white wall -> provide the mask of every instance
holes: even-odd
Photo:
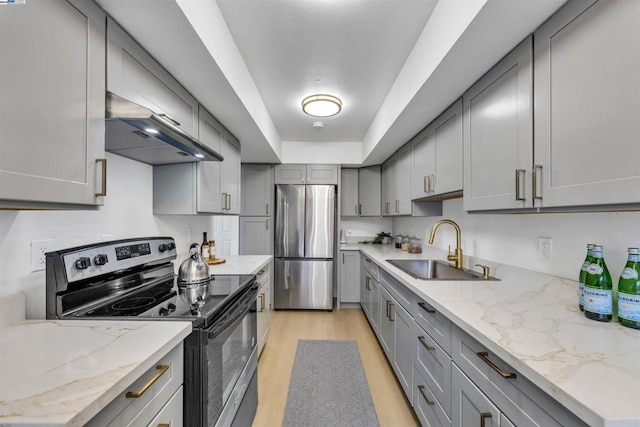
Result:
[[[152,215],[152,166],[107,153],[108,165],[108,193],[104,206],[94,210],[78,211],[0,211],[0,297],[24,291],[27,301],[27,317],[32,318],[43,318],[45,314],[45,278],[44,271],[31,272],[31,241],[35,239],[50,240],[52,250],[105,240],[163,235],[175,238],[179,254],[186,253],[191,242],[201,242],[203,230],[219,242],[219,255],[238,255],[238,217]]]
[[[508,264],[575,280],[586,254],[586,244],[591,243],[603,244],[606,264],[616,284],[627,257],[626,252],[629,246],[640,246],[640,212],[574,213],[530,214],[469,214],[463,211],[461,198],[443,202],[443,216],[427,218],[393,218],[393,234],[415,232],[426,245],[433,223],[438,220],[445,218],[454,220],[462,229],[462,246],[464,254]],[[445,224],[438,228],[434,243],[435,246],[445,249],[450,245],[455,249],[455,233],[452,227]],[[537,237],[552,237],[552,262],[538,261],[537,250]]]

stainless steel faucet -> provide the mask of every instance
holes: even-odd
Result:
[[[449,253],[447,257],[448,261],[454,261],[455,267],[459,269],[463,269],[463,251],[461,247],[461,230],[459,226],[452,220],[445,219],[438,221],[434,224],[430,234],[429,240],[429,244],[433,244],[435,236],[436,230],[440,225],[445,224],[449,224],[455,228],[456,232],[456,245],[455,254],[452,254],[449,247]]]

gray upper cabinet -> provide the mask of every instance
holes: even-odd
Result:
[[[601,0],[597,2],[590,1],[570,2],[535,32],[535,147],[534,155],[538,177],[536,207],[636,203],[640,202],[640,104],[640,2]]]
[[[221,153],[224,159],[221,163],[221,174],[220,178],[222,194],[221,198],[222,206],[222,213],[227,214],[239,214],[241,202],[240,198],[241,168],[241,161],[240,144],[225,130],[222,135],[221,146]]]
[[[39,1],[33,0],[21,5],[0,6],[0,180],[0,207],[26,207],[84,205],[102,205],[106,186],[106,164],[103,160],[105,143],[105,14],[91,2],[56,0]]]
[[[320,184],[337,185],[338,181],[338,169],[337,165],[312,164],[281,164],[275,166],[275,184]]]
[[[239,250],[240,255],[269,255],[273,254],[273,229],[271,217],[239,217],[239,233],[240,235]]]
[[[410,144],[406,144],[382,164],[382,198],[381,202],[382,212],[383,216],[411,215],[412,211],[411,192],[411,175],[410,171],[411,161],[411,148]]]
[[[532,41],[529,37],[512,51],[477,82],[463,95],[464,139],[464,209],[468,211],[473,210],[514,209],[533,206],[532,195],[532,146],[533,142],[532,93]]]
[[[381,174],[380,165],[362,168],[358,169],[358,189],[359,211],[360,216],[381,216]]]
[[[107,90],[133,102],[148,108],[158,114],[164,115],[188,134],[198,138],[198,101],[184,89],[179,83],[112,19],[108,19],[107,24]]]
[[[462,98],[448,108],[411,142],[411,199],[420,199],[432,196],[438,196],[462,191],[463,183],[463,175],[462,171],[463,163],[462,150],[463,142]]]
[[[380,216],[381,212],[381,176],[380,165],[356,169],[342,169],[341,174],[341,216]]]
[[[265,164],[241,164],[241,216],[271,216],[273,209],[274,190],[273,169],[271,165]]]
[[[178,214],[187,215],[223,213],[228,214],[239,214],[240,168],[240,152],[239,145],[223,126],[206,110],[200,106],[199,117],[199,134],[200,140],[224,156],[224,160],[220,162],[209,162],[205,161],[164,165],[157,165],[153,167],[153,214]]]
[[[358,192],[359,188],[358,177],[358,169],[341,169],[341,176],[340,192],[341,202],[341,216],[359,216],[359,196]]]

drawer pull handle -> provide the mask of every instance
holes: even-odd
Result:
[[[133,392],[126,392],[126,398],[139,398],[171,367],[168,365],[157,365],[156,368],[157,372],[139,391]]]
[[[436,313],[436,310],[430,308],[425,304],[421,302],[417,304],[425,311],[430,314],[432,314]]]
[[[390,301],[388,301],[389,307],[389,321],[395,321],[395,315],[393,318],[391,317],[393,306],[394,308],[394,303]]]
[[[171,425],[167,423],[161,423],[156,426],[158,427],[171,427]]]
[[[478,352],[477,355],[480,358],[487,364],[496,372],[504,378],[507,379],[515,378],[517,377],[515,373],[504,372],[491,361],[488,358],[488,352]]]
[[[424,391],[424,389],[425,387],[421,385],[417,386],[417,387],[423,398],[427,404],[432,406],[436,404],[434,403],[436,402],[429,400]]]
[[[418,336],[418,339],[425,348],[429,351],[435,351],[435,347],[431,346],[428,345],[426,341],[424,336]]]
[[[390,311],[389,313],[390,307],[390,302],[388,299],[386,302],[386,317],[389,318],[390,318]]]
[[[266,272],[264,271],[266,270],[263,269],[259,270],[256,274],[259,276],[263,275]]]
[[[260,300],[260,307],[259,312],[263,312],[265,308],[265,295],[264,293],[260,293],[258,296],[258,297]]]
[[[489,418],[492,418],[492,414],[487,412],[485,412],[480,414],[480,427],[485,427],[485,420]]]

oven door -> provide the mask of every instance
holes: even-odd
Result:
[[[206,359],[207,363],[206,368],[208,376],[207,397],[207,425],[229,425],[233,419],[257,365],[257,322],[256,303],[258,287],[257,283],[253,283],[247,291],[242,295],[223,313],[207,331]]]

